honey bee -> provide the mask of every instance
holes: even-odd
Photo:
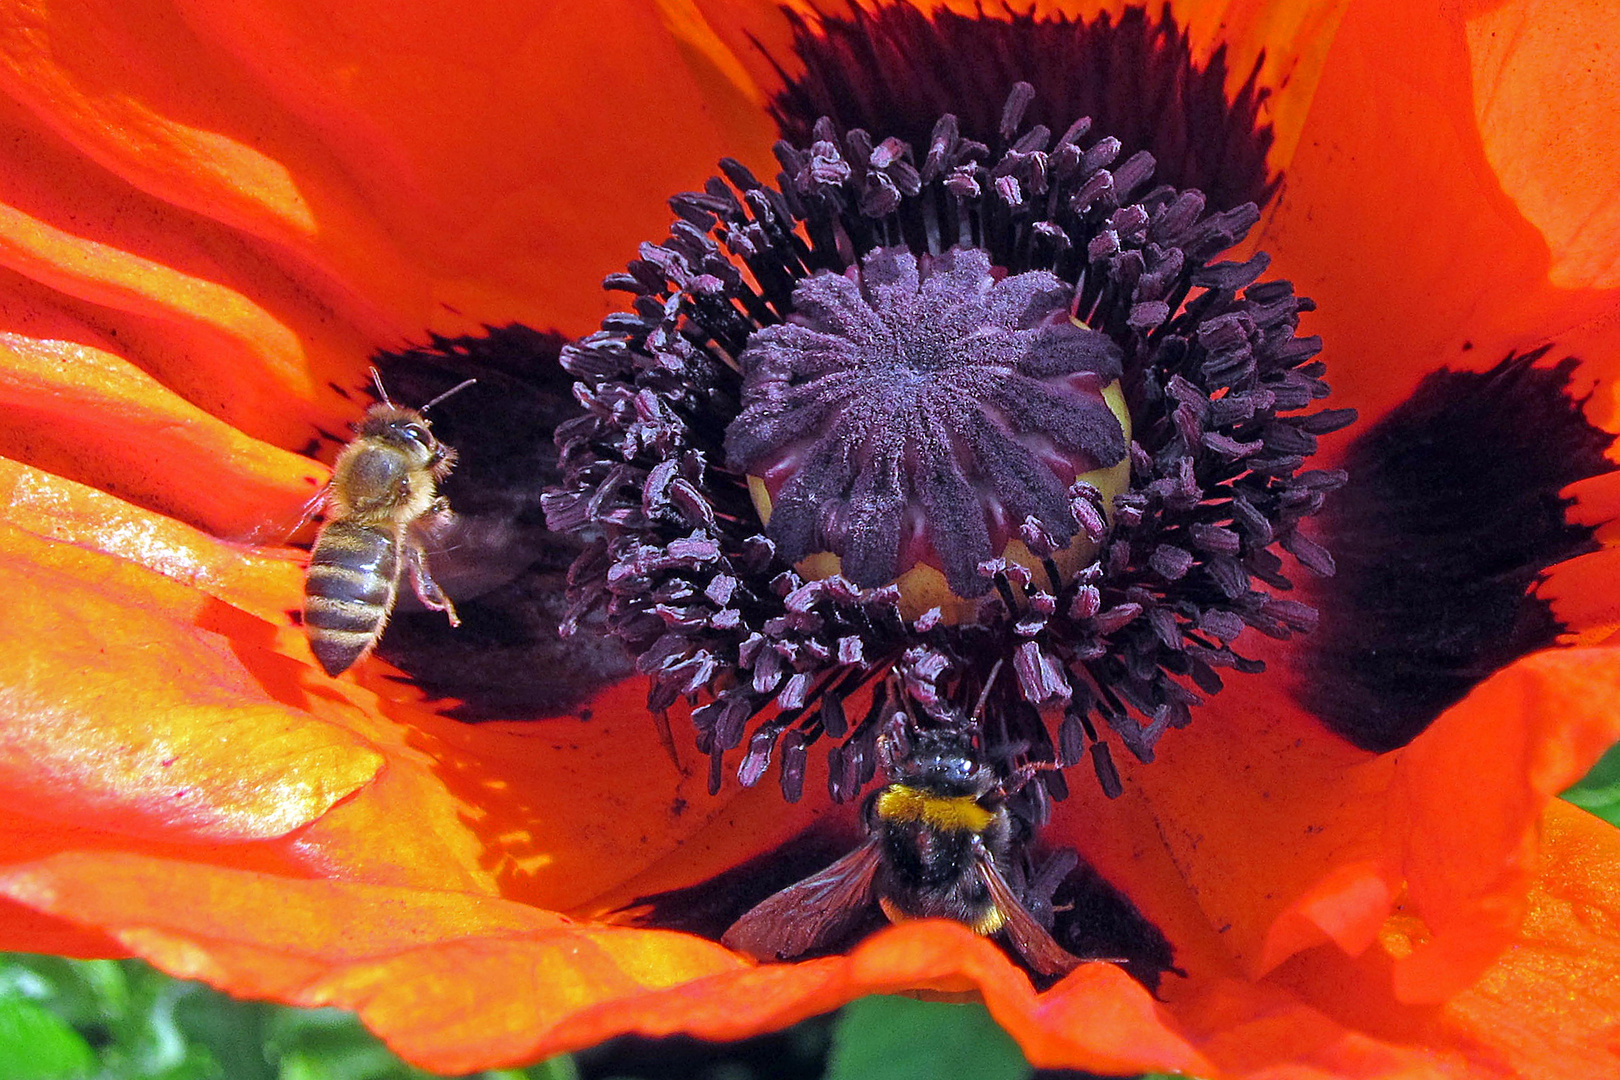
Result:
[[[784,960],[840,942],[865,921],[874,900],[890,922],[927,917],[951,918],[986,936],[1001,934],[1032,970],[1044,976],[1062,976],[1083,962],[1058,944],[1009,883],[1006,875],[1014,850],[1014,820],[1004,804],[1005,789],[992,769],[982,764],[964,739],[954,733],[922,732],[911,752],[895,763],[890,782],[867,800],[863,813],[869,835],[861,846],[820,872],[776,893],[745,913],[721,936],[723,945],[763,960]]]
[[[339,454],[329,483],[317,500],[327,515],[316,538],[306,576],[303,622],[312,652],[328,675],[339,676],[376,646],[394,606],[402,573],[408,572],[416,595],[427,608],[446,613],[452,627],[460,624],[453,605],[434,580],[427,564],[426,545],[452,520],[448,501],[436,491],[453,466],[456,451],[435,439],[424,412],[475,381],[465,381],[416,410],[392,403],[374,368],[372,375],[380,397],[355,427],[356,436]]]

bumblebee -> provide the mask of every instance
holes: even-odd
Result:
[[[1060,946],[1025,904],[1006,878],[1014,850],[1014,820],[1004,804],[1004,789],[992,769],[980,763],[966,741],[952,733],[923,732],[910,754],[895,763],[891,781],[867,800],[863,812],[868,835],[861,846],[817,874],[777,892],[744,914],[722,936],[723,945],[763,960],[783,960],[838,943],[865,921],[874,900],[890,922],[938,916],[959,921],[983,936],[1001,934],[1035,973],[1060,977],[1082,962]]]
[[[408,572],[416,595],[428,609],[445,612],[452,626],[460,625],[453,605],[432,577],[427,560],[426,545],[449,524],[452,516],[447,502],[436,489],[452,469],[456,453],[433,436],[425,411],[473,382],[463,382],[417,410],[391,403],[374,369],[372,374],[381,398],[355,427],[356,436],[338,455],[331,480],[318,500],[327,516],[317,536],[306,575],[303,623],[312,652],[328,675],[339,676],[372,649],[380,637],[396,602],[401,575]]]

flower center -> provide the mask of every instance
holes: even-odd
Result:
[[[1089,758],[1105,791],[1119,792],[1111,745],[1147,762],[1163,732],[1191,721],[1193,705],[1222,687],[1219,669],[1261,670],[1233,647],[1245,628],[1282,638],[1314,626],[1315,611],[1273,593],[1291,588],[1278,547],[1314,573],[1332,573],[1332,559],[1297,529],[1345,476],[1304,468],[1319,436],[1351,422],[1352,410],[1309,410],[1326,392],[1317,339],[1296,336],[1301,300],[1286,282],[1260,282],[1268,260],[1217,261],[1260,217],[1252,203],[1208,214],[1201,193],[1152,183],[1156,163],[1076,119],[1061,135],[1023,121],[1034,91],[1020,82],[1005,99],[990,144],[965,137],[954,114],[937,117],[926,146],[817,121],[809,146],[776,145],[782,173],[773,187],[729,159],[703,190],[670,200],[680,220],[607,285],[633,294],[633,307],[562,353],[584,413],[557,428],[563,484],[545,499],[548,524],[587,543],[569,573],[573,619],[601,616],[653,682],[649,706],[662,711],[685,696],[717,790],[727,752],[747,741],[737,775],[753,785],[777,758],[784,795],[799,798],[810,744],[825,742],[833,797],[852,798],[876,773],[882,732],[938,726],[969,729],[997,777],[1039,776],[1017,790],[1024,820],[1042,821],[1045,799],[1067,792],[1062,768]]]
[[[757,330],[741,357],[743,409],[725,432],[726,464],[749,475],[751,495],[779,555],[809,578],[844,577],[859,587],[874,588],[899,580],[902,610],[912,617],[940,605],[955,622],[969,613],[959,599],[982,596],[991,589],[991,575],[979,570],[1024,532],[1047,551],[1070,549],[1077,533],[1075,482],[1102,482],[1105,501],[1124,490],[1127,443],[1126,416],[1118,385],[1121,351],[1111,339],[1069,320],[1074,290],[1049,272],[997,273],[983,249],[954,247],[936,257],[895,247],[875,249],[841,275],[823,271],[798,283],[790,321]],[[1020,539],[1013,560],[1037,570],[1040,562]],[[1096,543],[1083,537],[1070,562],[1089,561]]]

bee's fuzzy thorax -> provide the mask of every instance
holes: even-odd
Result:
[[[879,820],[888,823],[920,823],[942,832],[966,832],[977,834],[984,832],[996,818],[995,812],[985,808],[972,796],[940,796],[903,783],[894,783],[880,792],[874,804],[875,813]]]
[[[453,627],[459,622],[453,605],[431,576],[424,544],[451,519],[448,503],[438,496],[436,486],[453,461],[453,453],[436,440],[420,410],[404,408],[385,401],[372,405],[356,428],[357,435],[338,455],[325,496],[326,520],[316,538],[305,580],[304,624],[312,651],[328,675],[339,676],[375,646],[393,609],[402,575],[408,575],[416,594],[427,608],[445,613]]]

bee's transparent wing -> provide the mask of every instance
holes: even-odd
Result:
[[[875,875],[881,858],[877,838],[872,838],[822,871],[776,893],[752,908],[727,930],[720,941],[727,947],[763,960],[789,959],[834,942],[854,929],[870,910]]]
[[[1042,975],[1061,976],[1079,966],[1082,960],[1065,950],[1028,910],[993,862],[988,853],[981,848],[977,862],[978,871],[988,890],[992,900],[1004,919],[1003,928],[1009,941],[1031,968]]]
[[[249,547],[278,546],[286,544],[308,524],[325,510],[331,485],[322,485],[320,489],[303,504],[296,518],[283,514],[262,523],[243,535],[232,538],[234,542]]]

